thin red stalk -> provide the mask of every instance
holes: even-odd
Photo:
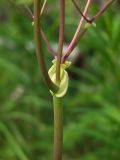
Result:
[[[82,11],[80,9],[75,1],[76,0],[72,0],[73,3],[77,10],[84,18],[88,23],[92,23],[94,21],[105,12],[108,8],[115,0],[110,0],[104,4],[102,8],[97,12],[95,16],[94,16],[90,19],[83,15]]]
[[[60,22],[59,37],[58,52],[57,57],[56,72],[56,80],[59,84],[60,80],[60,68],[62,55],[63,47],[64,35],[64,31],[65,17],[65,0],[59,0],[60,2]]]
[[[80,16],[81,14],[83,18],[88,22],[90,21],[87,19],[87,18],[82,12],[78,6],[75,0],[72,0],[72,2],[77,10],[80,14]]]
[[[102,15],[107,9],[115,0],[109,0],[109,1],[105,3],[105,5],[98,11],[96,15],[92,18],[91,19],[90,21],[92,22],[96,20],[96,18]]]
[[[79,23],[78,27],[72,40],[68,47],[68,48],[65,54],[62,59],[62,62],[66,62],[65,61],[73,50],[75,46],[76,42],[80,32],[84,19],[84,17],[82,17]],[[91,2],[91,0],[87,0],[87,1],[83,14],[85,16],[87,12],[89,6]]]

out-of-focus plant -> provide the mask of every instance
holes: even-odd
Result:
[[[24,13],[30,18],[32,23],[34,27],[35,43],[36,48],[36,52],[41,71],[45,82],[53,97],[54,111],[54,160],[61,160],[62,158],[63,129],[62,118],[62,110],[63,110],[62,106],[62,102],[61,102],[64,95],[66,94],[68,86],[69,80],[68,75],[66,69],[71,64],[67,60],[69,56],[72,52],[75,47],[86,32],[90,26],[94,25],[94,21],[100,16],[102,15],[107,8],[111,5],[114,0],[110,0],[98,11],[96,15],[91,18],[86,17],[87,12],[89,7],[91,3],[91,0],[87,0],[85,7],[83,12],[80,10],[76,2],[73,0],[72,1],[78,11],[82,17],[79,22],[78,27],[73,38],[70,43],[67,50],[63,53],[64,32],[65,16],[65,2],[64,0],[60,0],[60,25],[59,38],[58,49],[57,54],[51,46],[47,39],[43,30],[42,31],[41,22],[41,18],[45,7],[46,1],[43,2],[43,6],[41,1],[37,0],[35,0],[34,3],[34,15],[31,11],[26,5],[24,5],[23,6],[22,1],[17,1],[17,3],[21,3],[22,5],[20,6],[19,6],[14,3],[17,8]],[[54,59],[52,67],[47,71],[44,58],[42,44],[41,42],[42,36],[44,40],[49,51],[54,57]],[[83,21],[88,22],[83,26]],[[11,4],[12,3],[14,2],[10,0]],[[28,2],[31,3],[31,1]]]

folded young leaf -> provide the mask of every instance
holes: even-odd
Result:
[[[61,98],[59,97],[63,97],[66,93],[68,88],[69,80],[68,74],[66,70],[64,69],[67,69],[71,64],[71,62],[67,61],[63,64],[61,64],[60,73],[60,81],[59,88],[57,92],[58,93],[52,93],[54,92],[50,91],[52,95],[56,95],[54,96]],[[56,60],[51,61],[53,62],[53,64],[51,68],[49,69],[48,73],[53,83],[55,83],[57,86],[56,81]]]

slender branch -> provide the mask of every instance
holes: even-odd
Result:
[[[102,8],[97,12],[95,16],[94,16],[90,19],[85,16],[84,15],[80,9],[75,1],[76,0],[72,0],[73,3],[77,10],[80,14],[81,15],[82,15],[87,22],[88,23],[92,23],[94,21],[105,12],[108,8],[115,0],[110,0],[104,4]]]
[[[29,20],[34,21],[34,16],[32,12],[27,5],[19,5],[21,6],[16,5],[14,1],[12,0],[8,0],[9,2],[10,3],[15,6],[18,10],[26,16]],[[49,52],[54,56],[56,55],[56,53],[50,44],[43,30],[42,31],[42,26],[41,29],[41,34],[43,39],[45,43],[48,48]],[[42,10],[41,14],[42,14],[44,10],[45,4],[43,4]]]
[[[41,27],[41,34],[44,41],[49,51],[52,55],[53,56],[55,57],[57,55],[55,51],[50,44],[43,30],[42,29]],[[40,14],[41,17],[43,13],[46,5],[47,0],[44,0]]]
[[[25,9],[29,16],[30,18],[31,16],[31,19],[34,17],[32,12],[30,8],[26,5],[23,5],[24,9]]]
[[[15,6],[15,8],[19,10],[19,12],[23,13],[25,16],[31,20],[33,20],[33,15],[29,8],[25,5],[19,5],[15,4],[14,0],[8,0],[8,1],[11,5]]]
[[[43,30],[42,29],[41,27],[41,32],[42,38],[43,38],[46,45],[49,51],[52,55],[54,57],[57,55],[55,51],[50,44]]]
[[[76,38],[75,46],[76,46],[85,34],[87,32],[88,28],[84,28],[80,34],[79,33],[77,40]],[[66,63],[65,62],[68,57],[68,56],[69,55],[65,54],[62,59],[62,63]]]
[[[82,16],[87,22],[88,23],[92,24],[98,17],[102,15],[113,2],[114,1],[116,0],[114,0],[110,1],[112,0],[110,0],[106,3],[105,4],[98,12],[95,16],[90,19],[85,16],[80,9],[75,1],[76,0],[72,0],[73,3],[80,14],[81,16],[82,14]],[[89,28],[84,28],[82,32],[79,34],[77,39],[75,43],[75,47],[77,45],[80,40],[84,35],[87,31],[88,29]],[[67,54],[65,54],[62,60],[62,63],[64,63],[66,59],[67,59],[69,55]]]
[[[82,12],[75,1],[76,0],[72,0],[72,2],[77,10],[80,14],[80,16],[81,14],[83,18],[88,22],[89,22],[89,20]]]
[[[59,0],[60,2],[60,26],[59,35],[59,39],[58,52],[57,57],[56,72],[56,82],[58,82],[59,84],[60,80],[60,68],[62,55],[63,47],[64,34],[64,30],[65,18],[65,0]]]
[[[108,8],[115,0],[109,0],[109,1],[105,3],[105,4],[97,13],[93,18],[90,18],[92,19],[88,21],[92,22],[95,21],[98,17],[102,15]]]
[[[75,44],[76,46],[78,43],[82,38],[87,31],[88,28],[84,28],[80,34],[79,34]]]
[[[75,47],[76,42],[78,38],[80,32],[84,19],[84,17],[82,17],[79,23],[78,27],[72,40],[68,47],[68,48],[65,54],[62,59],[62,63],[64,61],[65,63],[65,61],[68,57]],[[91,2],[91,0],[87,0],[87,1],[83,14],[85,16],[87,12],[89,6]]]
[[[63,138],[63,109],[61,101],[61,98],[56,98],[58,97],[53,96],[54,108],[54,160],[62,160],[62,154]]]
[[[46,5],[47,0],[44,0],[44,2],[40,13],[40,17],[43,13]]]
[[[41,33],[40,29],[41,31],[40,16],[40,0],[34,0],[34,33],[35,41],[36,49],[36,53],[39,65],[40,65],[40,68],[45,82],[49,89],[53,91],[54,92],[56,92],[58,88],[51,80],[48,74],[44,60],[43,52],[41,42]]]

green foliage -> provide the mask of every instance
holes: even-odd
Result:
[[[97,21],[97,27],[89,29],[89,30],[83,39],[78,45],[84,57],[84,67],[79,67],[73,66],[70,70],[70,84],[68,94],[64,99],[64,160],[119,160],[120,158],[120,134],[119,130],[120,122],[119,110],[120,102],[120,71],[119,73],[120,64],[119,60],[120,54],[120,27],[119,14],[117,9],[114,4],[112,9]],[[4,12],[0,13],[0,17],[5,17],[0,19],[0,102],[0,159],[7,160],[52,160],[53,121],[53,116],[52,99],[46,88],[39,72],[34,49],[32,26],[30,22],[21,14],[6,2],[2,1],[0,3],[2,7],[5,6]],[[55,42],[57,41],[58,25],[58,8],[50,5],[50,1],[48,1],[46,12],[43,19],[43,27],[50,41]],[[77,22],[79,16],[75,18],[76,14],[73,10],[69,1],[65,2],[70,6],[70,10],[66,10],[66,40],[69,42],[77,26]],[[52,60],[45,46],[44,48],[48,68],[51,66],[50,61]],[[55,13],[52,15],[49,13]]]

